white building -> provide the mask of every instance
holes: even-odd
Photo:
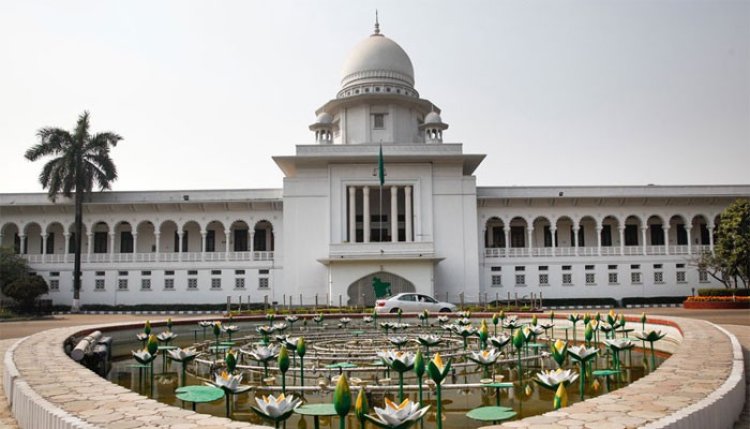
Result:
[[[415,290],[456,301],[461,292],[467,301],[542,293],[547,298],[687,295],[712,280],[689,264],[700,252],[711,251],[718,214],[737,197],[750,197],[750,185],[729,186],[551,187],[477,187],[473,174],[485,155],[464,153],[462,144],[442,142],[448,125],[442,121],[439,108],[416,92],[412,62],[400,46],[380,33],[376,25],[375,32],[356,46],[344,65],[340,92],[316,111],[317,119],[309,128],[314,134],[315,144],[296,146],[296,155],[273,158],[285,175],[282,189],[117,192],[93,193],[84,207],[82,304],[189,303],[224,303],[228,296],[263,302],[373,304],[372,277],[392,283],[392,291]],[[73,204],[69,201],[50,202],[44,194],[0,194],[0,243],[24,254],[35,271],[49,280],[53,302],[66,304],[72,301]],[[385,162],[385,185],[380,187],[377,163],[381,146]]]

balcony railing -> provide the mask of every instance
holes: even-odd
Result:
[[[595,247],[558,247],[554,249],[550,247],[532,248],[484,248],[484,256],[488,258],[521,257],[540,257],[561,256],[565,257],[574,256],[586,257],[599,255],[604,256],[635,256],[644,254],[644,248],[641,244],[632,246],[602,246],[601,248]],[[646,247],[646,255],[699,255],[702,253],[711,251],[710,246],[706,245],[694,245],[689,248],[687,245],[670,245],[669,247],[662,245],[651,245]]]
[[[361,243],[345,243],[331,244],[329,249],[330,257],[334,258],[345,257],[353,257],[390,256],[401,256],[405,257],[421,255],[430,255],[434,254],[434,244],[431,242],[377,242]]]
[[[242,252],[192,252],[170,253],[103,253],[81,254],[81,263],[139,263],[162,262],[212,262],[235,261],[274,261],[274,251],[257,251],[253,252],[246,251]],[[50,263],[55,264],[74,262],[74,254],[69,253],[65,254],[30,254],[20,255],[32,264]]]

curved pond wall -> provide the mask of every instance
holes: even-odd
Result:
[[[500,427],[530,428],[541,427],[585,427],[608,428],[630,427],[663,428],[730,428],[743,407],[745,396],[744,370],[740,345],[734,336],[719,327],[707,322],[689,319],[651,317],[649,323],[669,334],[665,339],[656,343],[656,348],[673,354],[656,371],[629,385],[614,392],[545,414],[507,423]],[[70,359],[64,352],[63,344],[70,336],[80,336],[93,330],[133,329],[142,325],[124,324],[104,325],[53,329],[22,339],[9,349],[4,357],[4,390],[20,427],[29,429],[90,428],[124,429],[133,428],[265,428],[256,425],[193,412],[163,404],[111,383]],[[640,328],[640,323],[631,323],[633,328]]]

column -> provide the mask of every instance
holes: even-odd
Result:
[[[206,242],[207,232],[203,230],[200,231],[201,239],[201,260],[205,260],[206,246]]]
[[[413,217],[412,210],[413,212],[412,190],[412,186],[405,186],[405,221],[406,241],[409,242],[413,241]]]
[[[249,234],[249,249],[251,253],[254,252],[254,242],[255,232],[253,228]]]
[[[552,256],[555,256],[556,252],[556,227],[552,227],[550,228],[551,240],[551,244]]]
[[[508,226],[504,227],[505,244],[506,256],[508,256],[508,252],[510,247],[510,227]]]
[[[109,233],[109,241],[110,239],[109,248],[110,248],[109,255],[109,262],[113,261],[114,257],[115,249],[115,234],[116,233],[113,232]]]
[[[90,256],[93,252],[93,246],[94,248],[93,241],[93,233],[88,233],[87,236],[87,254],[89,255],[89,259],[90,261]]]
[[[641,227],[642,235],[642,254],[645,255],[647,254],[647,243],[646,245],[647,239],[647,232],[648,226],[643,226]]]
[[[687,239],[687,247],[688,255],[692,255],[692,242],[691,231],[692,227],[691,225],[687,225],[683,228],[685,228]]]
[[[662,227],[663,231],[664,239],[665,255],[669,255],[669,233],[670,227],[668,226],[663,225]]]
[[[160,234],[159,232],[155,232],[155,253],[157,256],[157,260],[159,259],[158,256],[160,253]]]
[[[69,247],[70,233],[65,232],[63,235],[64,242],[63,243],[63,253],[62,257],[64,262],[68,262]],[[0,235],[0,242],[2,242],[2,238]]]
[[[624,249],[625,243],[624,236],[625,230],[625,226],[619,226],[618,228],[619,232],[620,248],[620,255],[624,255],[625,253]]]
[[[228,258],[228,254],[230,251],[230,243],[231,233],[231,229],[225,229],[224,234],[225,232],[225,254]]]
[[[711,225],[707,225],[707,227],[709,238],[709,247],[712,254],[714,253],[714,235],[713,237],[714,226],[712,223]]]
[[[26,253],[25,248],[26,239],[26,235],[22,234],[19,234],[20,244],[19,254],[24,254]]]
[[[368,243],[370,242],[370,234],[371,230],[370,221],[370,186],[364,186],[363,189],[363,242]]]
[[[398,213],[397,200],[398,190],[397,186],[391,186],[391,242],[398,242]]]
[[[48,234],[43,234],[41,235],[42,243],[42,255],[46,255],[47,248],[47,244]]]
[[[573,228],[574,250],[574,255],[578,257],[579,238],[578,234],[579,234],[580,227],[578,224],[574,224]]]
[[[138,246],[137,248],[138,240],[138,235],[139,234],[135,233],[133,235],[132,233],[133,245],[133,254],[137,254],[138,252]],[[135,261],[135,257],[134,255],[134,259]]]
[[[182,258],[183,239],[184,233],[181,229],[178,233],[178,249],[176,249],[176,252],[179,253],[178,258],[181,262]]]
[[[528,244],[527,242],[528,255],[531,256],[533,251],[533,225],[528,225],[527,228],[527,232]]]
[[[596,228],[597,242],[597,255],[601,256],[602,244],[602,235],[603,227],[601,226],[597,226]]]
[[[353,186],[349,186],[348,190],[349,192],[349,234],[348,241],[351,243],[356,243],[356,188]]]

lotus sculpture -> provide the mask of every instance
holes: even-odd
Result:
[[[389,350],[378,352],[377,354],[383,362],[387,366],[399,374],[399,397],[404,398],[403,387],[403,381],[404,373],[410,370],[414,367],[414,363],[416,357],[414,353]]]
[[[241,352],[249,356],[263,365],[264,369],[264,377],[268,378],[268,362],[274,359],[278,355],[279,351],[279,347],[275,345],[265,346],[259,345],[248,351],[242,349]]]
[[[654,342],[660,340],[666,336],[666,333],[662,333],[661,331],[652,330],[650,331],[645,331],[635,334],[635,336],[645,342],[650,342],[651,358],[651,370],[654,370],[656,366],[655,359]]]
[[[242,374],[233,375],[223,370],[222,372],[215,374],[214,381],[210,385],[220,388],[225,392],[225,404],[226,416],[229,417],[231,412],[231,395],[241,394],[250,390],[252,386],[244,386],[240,384],[243,378]]]
[[[436,419],[437,429],[442,429],[442,408],[441,385],[443,381],[447,376],[451,367],[451,361],[444,363],[439,353],[436,353],[427,365],[427,373],[435,384],[436,388],[436,406],[437,410]]]
[[[578,374],[569,369],[565,370],[559,368],[555,370],[547,370],[537,373],[534,381],[541,386],[555,392],[561,384],[565,386],[578,379]]]
[[[429,410],[429,406],[420,408],[420,405],[405,398],[399,405],[385,397],[385,408],[373,407],[377,417],[366,415],[367,420],[379,427],[387,429],[405,429],[421,419]]]
[[[181,386],[184,386],[186,381],[186,368],[187,364],[195,359],[200,354],[193,348],[176,348],[178,349],[168,350],[168,354],[169,358],[175,361],[180,362],[181,366]]]
[[[260,398],[255,398],[257,407],[251,407],[251,409],[259,415],[274,422],[276,428],[279,428],[279,423],[290,417],[296,408],[301,404],[301,400],[296,398],[292,395],[287,396],[283,393],[277,397],[271,395]]]

